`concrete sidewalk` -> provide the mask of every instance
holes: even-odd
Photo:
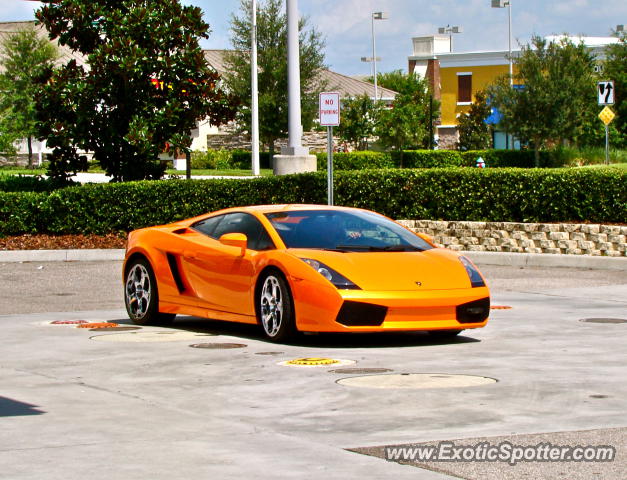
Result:
[[[534,254],[514,253],[479,252],[462,252],[479,265],[494,265],[524,267],[542,267],[583,268],[605,270],[623,270],[627,273],[627,257],[609,257],[577,255]],[[28,250],[0,251],[0,262],[43,262],[66,261],[116,261],[123,260],[125,251],[121,249],[77,249],[73,250]]]

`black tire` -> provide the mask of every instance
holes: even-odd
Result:
[[[137,325],[161,325],[171,323],[177,315],[173,314],[159,313],[158,308],[159,302],[157,282],[152,268],[148,260],[142,257],[138,257],[130,262],[127,266],[125,275],[124,294],[126,310],[130,319]]]
[[[444,339],[453,338],[460,334],[463,330],[437,330],[433,331],[428,331],[429,336],[436,339]]]
[[[294,311],[291,292],[287,283],[283,276],[276,272],[272,271],[265,274],[260,280],[255,299],[257,316],[258,321],[260,324],[266,337],[273,342],[283,342],[294,336],[296,332]]]

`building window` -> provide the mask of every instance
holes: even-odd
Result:
[[[457,104],[470,104],[472,101],[472,73],[457,73],[458,83],[458,95]]]

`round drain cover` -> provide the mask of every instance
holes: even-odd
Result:
[[[582,322],[591,323],[612,324],[616,324],[627,323],[627,319],[613,318],[587,318],[579,320]]]
[[[246,344],[232,343],[200,343],[196,344],[189,345],[193,348],[214,349],[228,349],[243,348],[248,346]]]
[[[331,365],[335,366],[350,365],[356,363],[351,360],[333,359],[329,358],[311,357],[306,358],[302,358],[281,362],[278,364],[283,366],[300,367],[326,367]]]
[[[505,310],[512,309],[512,307],[511,306],[501,305],[494,305],[490,307],[490,309],[495,310]]]
[[[329,373],[344,374],[371,374],[392,372],[392,369],[384,368],[371,368],[349,367],[346,368],[341,368],[330,370],[329,369]]]
[[[145,343],[198,340],[214,335],[210,334],[176,330],[168,331],[151,331],[143,330],[141,331],[105,334],[89,337],[93,340],[99,341],[120,342]]]
[[[394,374],[372,375],[344,378],[336,381],[342,385],[356,387],[386,389],[429,389],[470,387],[479,386],[496,383],[498,381],[492,378],[479,376],[447,374],[427,374]]]
[[[56,320],[58,321],[54,321],[50,322],[50,325],[74,325],[87,324],[88,322],[84,320]]]
[[[115,327],[119,327],[117,323],[105,322],[100,322],[96,323],[86,323],[78,325],[77,328],[94,329],[107,329]]]
[[[257,352],[256,355],[262,355],[271,356],[280,355],[284,353],[285,352]]]

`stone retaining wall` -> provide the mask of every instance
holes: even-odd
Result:
[[[437,245],[455,250],[498,252],[565,254],[622,257],[627,256],[627,226],[588,224],[548,224],[530,223],[446,221],[412,220],[399,221],[412,230],[425,233],[431,236]]]

